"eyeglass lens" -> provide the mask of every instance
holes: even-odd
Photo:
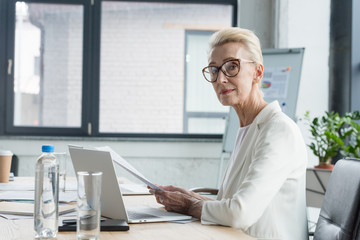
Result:
[[[240,66],[238,61],[231,60],[226,62],[221,66],[220,67],[210,66],[204,69],[204,75],[207,81],[215,82],[217,79],[219,72],[220,68],[224,74],[229,77],[232,77],[237,75],[240,69]]]

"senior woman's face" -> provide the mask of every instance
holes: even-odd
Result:
[[[256,68],[254,63],[244,61],[240,61],[240,71],[236,76],[232,77],[227,76],[220,70],[216,82],[212,83],[214,89],[221,104],[225,106],[233,106],[244,103],[249,97],[253,92],[254,88],[258,88],[258,81],[256,81]],[[215,47],[210,53],[209,58],[209,66],[213,66],[220,67],[223,63],[232,59],[244,59],[249,60],[248,53],[243,44],[239,43],[230,42],[220,46]]]

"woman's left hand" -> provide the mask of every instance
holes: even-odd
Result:
[[[201,213],[202,209],[203,201],[196,198],[192,196],[179,191],[169,191],[155,190],[151,189],[150,193],[154,194],[158,203],[164,205],[166,210],[180,213],[193,216],[194,217],[200,219],[201,217]]]

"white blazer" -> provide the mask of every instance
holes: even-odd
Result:
[[[259,239],[270,239],[303,240],[307,239],[307,222],[305,196],[305,177],[307,162],[307,153],[303,138],[297,125],[281,111],[278,101],[274,101],[266,106],[255,118],[240,146],[240,150],[231,169],[226,170],[225,176],[229,176],[227,180],[227,185],[220,188],[216,201],[206,201],[203,206],[201,220],[202,224],[218,224],[237,228],[250,235]]]

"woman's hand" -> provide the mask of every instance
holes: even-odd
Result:
[[[215,200],[199,194],[192,191],[187,190],[182,188],[170,185],[168,186],[158,186],[161,188],[166,191],[177,192],[183,193],[184,194],[195,198],[199,200]],[[150,187],[147,188],[151,189]],[[153,192],[152,194],[154,194]]]
[[[203,201],[200,195],[187,190],[180,188],[172,186],[159,186],[165,191],[159,190],[150,189],[150,193],[155,195],[156,199],[158,203],[164,205],[167,211],[172,211],[192,216],[196,218],[201,218],[201,213],[202,209]],[[195,197],[199,195],[200,198]]]

